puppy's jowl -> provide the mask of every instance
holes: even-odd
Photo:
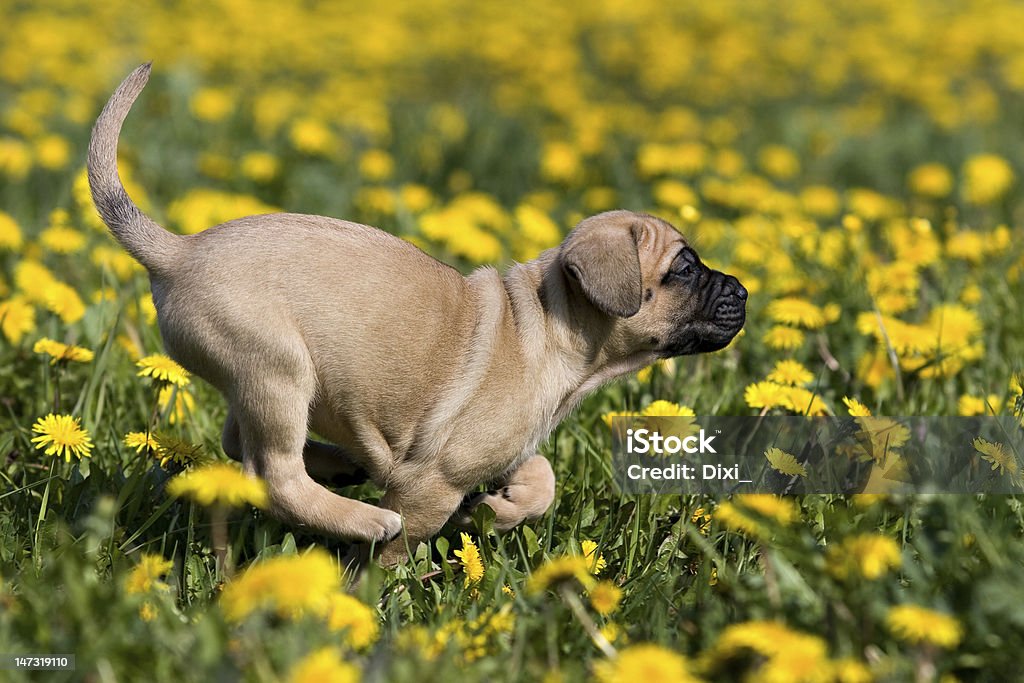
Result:
[[[149,78],[149,64],[136,69],[116,90],[97,121],[89,148],[89,179],[96,208],[119,241],[149,272],[161,332],[169,355],[222,392],[230,408],[223,434],[223,450],[268,483],[272,514],[289,523],[350,540],[384,542],[382,562],[396,563],[412,545],[435,534],[449,518],[465,519],[464,496],[482,483],[494,483],[493,492],[470,498],[469,507],[486,503],[496,511],[496,526],[504,530],[545,513],[555,493],[552,469],[535,449],[586,394],[611,379],[633,372],[659,358],[714,351],[727,345],[744,325],[746,291],[735,278],[707,268],[677,229],[656,217],[624,211],[607,212],[582,221],[560,245],[502,275],[485,267],[466,277],[402,240],[375,228],[326,217],[283,213],[241,218],[190,236],[173,235],[145,216],[126,194],[115,165],[117,138],[127,113]],[[363,472],[387,492],[378,506],[336,495],[319,483]],[[310,428],[336,445],[307,440]]]

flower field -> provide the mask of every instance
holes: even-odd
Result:
[[[74,654],[75,671],[3,671],[0,680],[181,681],[716,681],[817,682],[1019,680],[1024,634],[1024,498],[1013,495],[630,496],[619,492],[609,460],[614,415],[1023,416],[1024,406],[1024,5],[1008,0],[773,2],[766,0],[470,3],[456,0],[308,3],[233,0],[187,3],[0,0],[0,563],[0,655]],[[475,534],[447,530],[396,570],[373,567],[355,584],[340,572],[346,544],[298,532],[264,515],[267,490],[228,461],[219,447],[226,407],[217,392],[164,356],[146,274],[107,233],[91,202],[83,166],[90,127],[108,95],[129,70],[151,58],[154,77],[124,126],[120,171],[134,200],[168,229],[189,234],[240,215],[281,210],[343,217],[386,229],[462,270],[532,259],[587,215],[618,207],[658,214],[681,228],[707,263],[737,276],[750,291],[745,331],[717,354],[664,361],[596,392],[542,446],[559,479],[553,511],[536,522],[499,536],[480,512]],[[1024,455],[978,438],[977,467],[1007,475],[1024,494]],[[780,472],[800,477],[801,463],[774,448],[765,457]],[[368,484],[349,490],[371,501],[381,493]]]

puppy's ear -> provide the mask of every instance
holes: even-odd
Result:
[[[569,277],[577,281],[583,293],[598,309],[607,314],[620,317],[631,317],[640,310],[642,295],[642,280],[637,243],[640,225],[637,215],[624,211],[615,211],[584,219],[561,246],[560,263]]]

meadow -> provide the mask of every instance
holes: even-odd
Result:
[[[1019,681],[1024,631],[1024,498],[1014,495],[625,496],[610,471],[610,422],[615,415],[1017,416],[1024,414],[1024,186],[1024,6],[1012,0],[773,2],[766,0],[476,3],[454,0],[306,3],[236,0],[185,3],[0,0],[0,483],[0,654],[75,654],[76,671],[3,671],[3,680],[178,681],[713,681]],[[476,534],[447,530],[397,570],[374,568],[355,586],[340,571],[345,544],[296,532],[261,513],[266,491],[226,460],[218,442],[226,407],[217,392],[164,357],[146,274],[106,232],[90,201],[83,164],[91,123],[121,77],[151,59],[155,75],[124,126],[120,168],[133,199],[170,230],[190,234],[236,216],[280,210],[344,217],[386,229],[462,270],[525,260],[558,243],[580,218],[612,207],[649,211],[679,226],[708,264],[739,276],[750,292],[745,331],[720,353],[659,363],[594,394],[542,445],[559,478],[555,506],[543,520],[497,536],[481,512]],[[977,464],[1022,481],[1019,454],[981,443]],[[350,493],[372,501],[379,492],[365,484]]]

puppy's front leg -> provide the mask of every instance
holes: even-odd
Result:
[[[536,455],[527,460],[504,481],[491,491],[477,494],[469,499],[451,519],[457,526],[472,527],[472,513],[480,505],[487,505],[495,511],[494,528],[500,531],[506,531],[511,529],[525,521],[543,516],[553,502],[555,491],[555,478],[550,464],[544,456]]]
[[[385,545],[379,556],[380,563],[385,566],[393,566],[406,559],[421,541],[426,541],[438,532],[459,506],[465,492],[453,487],[439,476],[428,476],[389,489],[380,503],[382,507],[401,513],[403,520],[403,533]]]

